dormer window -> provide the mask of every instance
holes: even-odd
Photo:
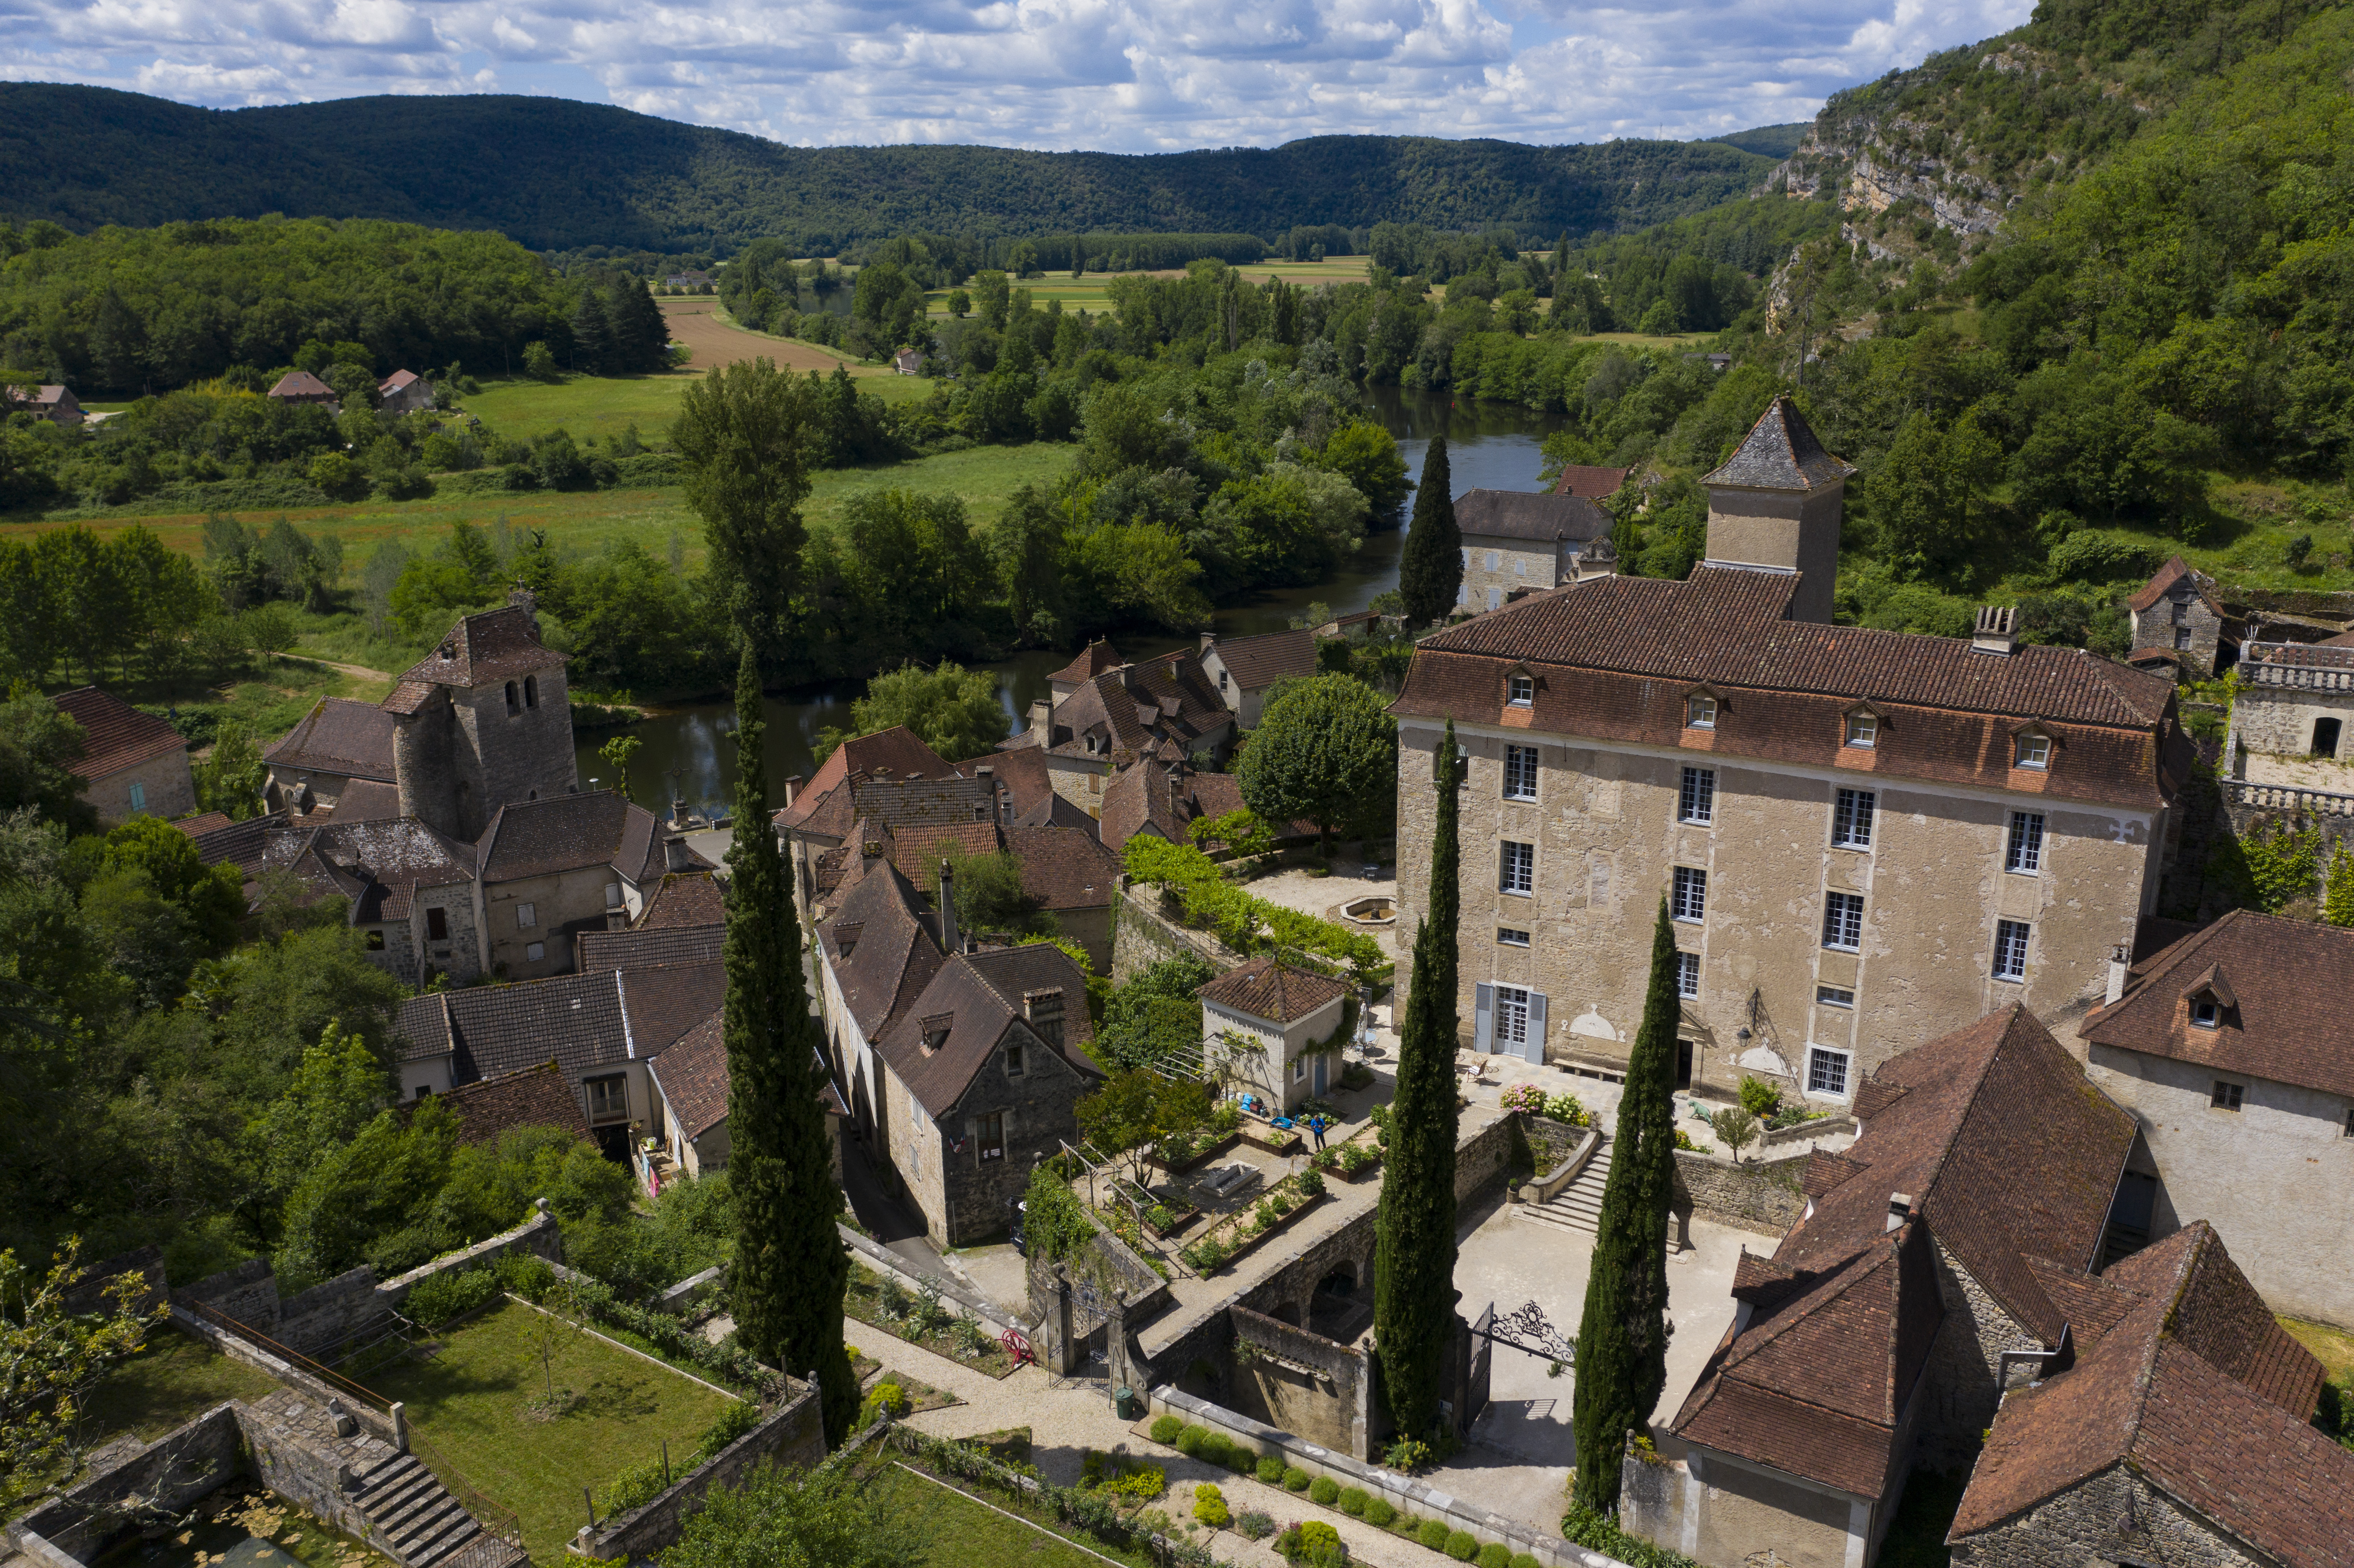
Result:
[[[1876,746],[1879,721],[1877,715],[1867,710],[1857,710],[1846,715],[1843,743],[1846,747],[1870,749]]]
[[[953,1014],[929,1015],[920,1021],[920,1027],[923,1049],[927,1054],[938,1051],[947,1044],[953,1023]]]
[[[1718,712],[1718,700],[1714,695],[1707,694],[1694,694],[1688,698],[1686,723],[1688,728],[1712,729],[1716,726]]]
[[[2049,736],[2038,730],[2022,731],[2016,738],[2014,765],[2022,768],[2047,769],[2049,765],[2051,743]]]
[[[1526,673],[1516,672],[1508,678],[1508,698],[1511,705],[1523,707],[1532,706],[1535,685],[1533,675]]]
[[[2190,1004],[2190,1016],[2191,1024],[2199,1028],[2211,1030],[2219,1028],[2221,1006],[2211,996],[2195,999]]]

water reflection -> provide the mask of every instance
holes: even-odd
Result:
[[[1381,387],[1368,397],[1369,408],[1398,440],[1411,477],[1418,483],[1431,436],[1443,431],[1449,443],[1450,489],[1458,496],[1472,489],[1537,490],[1543,438],[1563,425],[1560,418],[1509,405],[1477,403]],[[735,780],[735,726],[732,702],[687,704],[623,731],[582,732],[578,748],[581,778],[610,788],[614,770],[597,752],[615,734],[633,734],[644,742],[631,768],[631,779],[639,800],[652,805],[679,794],[698,810],[726,810]],[[1267,590],[1217,609],[1213,624],[1221,636],[1250,635],[1281,629],[1313,602],[1340,614],[1364,609],[1376,595],[1396,586],[1404,533],[1373,535],[1354,557],[1330,578],[1312,587]],[[782,779],[814,772],[813,750],[822,729],[848,726],[857,685],[766,699],[764,747],[772,794],[780,799]],[[1031,650],[984,667],[998,673],[1000,700],[1019,732],[1032,704],[1047,699],[1049,677],[1074,656],[1068,650]],[[1185,645],[1190,640],[1128,634],[1118,641],[1124,654],[1143,659]]]

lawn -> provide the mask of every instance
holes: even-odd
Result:
[[[953,1544],[952,1556],[957,1562],[996,1568],[1023,1563],[1030,1568],[1103,1568],[1104,1559],[1143,1565],[1151,1561],[1143,1553],[1093,1542],[1086,1551],[1044,1522],[1008,1517],[1008,1513],[1028,1513],[1011,1496],[988,1489],[987,1506],[896,1461],[869,1471],[868,1492],[876,1499],[887,1517],[906,1522],[916,1540]],[[967,1481],[950,1483],[978,1496],[984,1490]]]
[[[525,1304],[509,1301],[371,1378],[376,1393],[405,1403],[411,1425],[470,1485],[521,1518],[528,1552],[539,1563],[561,1562],[565,1544],[587,1520],[581,1489],[605,1488],[624,1467],[659,1457],[665,1439],[674,1461],[689,1453],[726,1404],[721,1396],[688,1378],[598,1340],[560,1328],[544,1374],[538,1344],[540,1326],[551,1321]],[[575,1396],[568,1409],[553,1419],[539,1420],[531,1407],[551,1383]]]
[[[272,1379],[224,1355],[202,1340],[169,1328],[155,1330],[145,1348],[111,1372],[93,1391],[85,1406],[83,1432],[85,1444],[92,1448],[129,1434],[152,1441],[228,1399],[258,1400],[279,1388]]]
[[[635,424],[645,445],[668,448],[670,427],[678,413],[681,391],[700,377],[693,369],[614,379],[578,376],[551,383],[520,379],[493,382],[462,398],[462,411],[481,418],[486,427],[503,436],[525,440],[561,427],[578,440],[621,435],[628,427]]]
[[[2326,1325],[2283,1316],[2277,1319],[2282,1327],[2322,1363],[2330,1381],[2354,1388],[2354,1334]]]

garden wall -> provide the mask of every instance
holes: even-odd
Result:
[[[1035,1249],[1026,1253],[1025,1268],[1029,1311],[1034,1321],[1042,1320],[1055,1305],[1055,1272],[1057,1262],[1066,1269],[1075,1286],[1090,1286],[1106,1305],[1114,1295],[1126,1296],[1130,1319],[1140,1320],[1165,1308],[1172,1299],[1167,1281],[1144,1260],[1082,1206],[1081,1211],[1095,1234],[1091,1244],[1065,1258],[1050,1261]]]
[[[1738,1164],[1705,1154],[1679,1150],[1675,1151],[1674,1211],[1686,1218],[1696,1215],[1719,1223],[1778,1237],[1801,1215],[1807,1203],[1800,1183],[1811,1152],[1803,1152],[1777,1160]]]
[[[72,1315],[110,1310],[112,1305],[105,1297],[106,1287],[123,1274],[136,1274],[142,1277],[142,1287],[127,1302],[134,1310],[145,1311],[168,1293],[161,1250],[151,1245],[88,1266],[83,1280],[64,1294],[64,1310]]]
[[[174,1327],[210,1344],[223,1355],[260,1372],[324,1409],[332,1402],[341,1402],[355,1420],[368,1433],[403,1452],[408,1447],[402,1420],[356,1400],[345,1399],[318,1379],[245,1339],[188,1311],[185,1307],[174,1306],[172,1319]]]
[[[682,1536],[686,1520],[700,1510],[704,1496],[714,1485],[733,1488],[758,1466],[810,1467],[826,1456],[821,1404],[815,1385],[795,1380],[799,1393],[743,1436],[643,1505],[591,1528],[584,1527],[567,1545],[568,1553],[599,1561],[639,1561],[674,1544]]]
[[[141,1522],[138,1515],[149,1510],[175,1513],[219,1487],[240,1468],[238,1405],[227,1402],[161,1437],[120,1466],[70,1489],[27,1513],[11,1528],[11,1536],[29,1531],[73,1563],[86,1563],[99,1554],[114,1537]]]
[[[1235,1343],[1235,1409],[1243,1415],[1362,1459],[1369,1457],[1373,1372],[1367,1353],[1240,1306],[1228,1311]],[[1248,1355],[1239,1348],[1246,1342],[1257,1353]]]
[[[1126,984],[1145,968],[1169,958],[1190,955],[1202,957],[1222,973],[1246,961],[1246,956],[1233,951],[1210,934],[1183,927],[1162,911],[1161,894],[1156,887],[1133,885],[1123,874],[1116,921],[1110,979],[1115,986]]]

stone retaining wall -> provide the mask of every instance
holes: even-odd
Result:
[[[1235,1392],[1240,1414],[1363,1459],[1368,1457],[1373,1415],[1371,1406],[1373,1370],[1367,1352],[1238,1306],[1228,1312],[1235,1344]],[[1257,1353],[1247,1360],[1239,1347],[1246,1341]]]
[[[190,1312],[186,1307],[175,1306],[171,1318],[175,1327],[206,1341],[225,1356],[259,1372],[324,1408],[330,1402],[340,1402],[358,1424],[371,1435],[405,1452],[408,1446],[405,1429],[400,1419],[358,1400],[346,1398],[320,1380],[245,1339]]]
[[[1132,885],[1123,874],[1116,916],[1111,977],[1114,985],[1124,985],[1148,966],[1172,957],[1190,955],[1201,957],[1222,973],[1246,961],[1246,956],[1225,947],[1212,934],[1183,927],[1162,911],[1161,892],[1154,885]]]
[[[159,1438],[122,1464],[69,1490],[27,1513],[11,1528],[11,1535],[34,1534],[69,1563],[81,1563],[95,1558],[112,1540],[155,1514],[175,1513],[217,1489],[240,1469],[240,1436],[237,1404],[226,1402]]]
[[[788,1467],[811,1467],[825,1457],[821,1403],[816,1386],[796,1380],[791,1385],[801,1391],[737,1441],[684,1476],[649,1502],[592,1528],[584,1527],[566,1548],[570,1554],[599,1561],[640,1561],[674,1544],[682,1535],[686,1520],[700,1510],[705,1494],[714,1486],[733,1488],[757,1467],[771,1464]]]
[[[1802,1214],[1807,1201],[1799,1184],[1811,1152],[1804,1152],[1779,1160],[1739,1164],[1703,1154],[1676,1150],[1673,1206],[1677,1213],[1779,1237]]]

